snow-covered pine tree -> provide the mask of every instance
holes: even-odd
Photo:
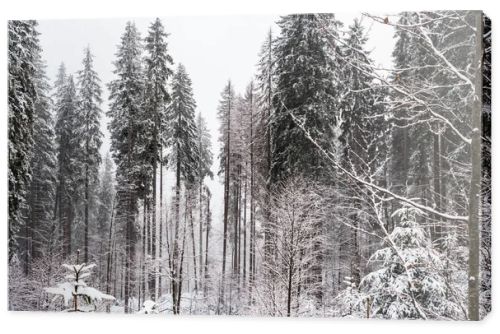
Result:
[[[273,100],[274,113],[271,120],[272,136],[272,150],[271,183],[276,183],[284,180],[289,176],[299,173],[307,176],[314,180],[331,180],[329,168],[324,156],[304,133],[303,128],[307,129],[311,137],[322,147],[330,149],[335,141],[334,127],[337,123],[338,112],[340,65],[338,57],[341,53],[332,36],[338,36],[338,29],[341,24],[332,14],[301,14],[282,17],[278,24],[282,31],[275,43],[276,75],[276,85]],[[322,281],[322,252],[314,251],[318,255],[315,266],[311,268],[314,272],[311,285]],[[323,292],[318,288],[316,297],[318,306],[322,304]],[[319,234],[324,228],[319,220],[316,229]]]
[[[275,71],[275,56],[273,48],[273,40],[272,30],[269,30],[268,34],[261,48],[259,55],[259,61],[257,66],[256,83],[256,90],[257,92],[255,102],[258,107],[258,117],[256,117],[256,127],[257,135],[255,139],[255,145],[259,147],[261,152],[266,152],[265,155],[258,160],[259,170],[265,183],[267,189],[270,182],[271,158],[272,145],[271,144],[271,134],[270,123],[273,112],[273,98],[276,72]]]
[[[58,147],[57,151],[58,169],[58,215],[62,241],[62,256],[65,258],[71,255],[72,245],[72,232],[78,203],[80,198],[81,186],[81,177],[82,173],[80,156],[81,148],[80,138],[74,134],[79,132],[78,99],[75,84],[72,76],[65,77],[65,73],[61,69],[56,86],[56,101],[55,105],[57,118],[55,129]]]
[[[349,27],[347,35],[342,44],[342,61],[344,65],[342,75],[344,84],[342,98],[340,103],[341,121],[340,127],[341,131],[339,139],[342,147],[341,162],[346,169],[363,178],[371,178],[373,182],[379,182],[384,179],[383,171],[380,167],[385,160],[384,151],[384,132],[380,122],[384,119],[380,104],[383,102],[382,88],[373,80],[373,65],[366,47],[367,37],[360,21],[356,19]],[[368,211],[362,207],[361,201],[355,193],[358,189],[351,180],[346,180],[341,190],[345,197],[345,206],[350,208],[350,212],[346,216],[349,226],[351,252],[350,257],[350,271],[351,282],[358,287],[363,270],[361,260],[359,226],[367,227],[366,214],[364,219],[362,213]]]
[[[275,54],[273,44],[274,40],[272,30],[270,29],[262,46],[259,55],[259,61],[257,66],[256,83],[257,92],[256,97],[256,116],[251,123],[255,122],[255,134],[252,133],[251,161],[252,174],[253,178],[253,182],[251,182],[252,200],[256,187],[264,190],[265,198],[261,207],[264,217],[263,227],[264,235],[264,261],[268,264],[271,260],[271,250],[269,240],[271,240],[270,209],[271,177],[272,147],[272,137],[271,120],[274,115],[273,96],[275,92],[276,75],[275,64]],[[251,291],[253,286],[256,275],[256,227],[254,215],[255,211],[255,204],[251,209],[250,255],[249,281],[250,287],[249,295],[252,295]],[[263,152],[264,154],[253,155],[254,150],[256,152]]]
[[[139,194],[143,193],[145,188],[144,179],[145,164],[140,159],[140,149],[143,142],[141,123],[143,111],[142,105],[144,88],[144,77],[142,67],[142,46],[140,34],[133,22],[127,22],[124,33],[121,38],[116,55],[117,59],[114,63],[116,79],[109,84],[111,105],[107,115],[110,119],[108,126],[111,136],[111,150],[116,166],[117,196],[117,220],[121,225],[124,236],[125,260],[125,287],[124,291],[125,313],[131,313],[130,301],[134,279],[134,272],[133,268],[135,255],[136,234],[135,217],[137,210]]]
[[[9,73],[8,82],[8,128],[9,170],[8,174],[9,192],[9,242],[9,262],[18,250],[18,238],[21,229],[24,225],[26,205],[26,194],[32,174],[30,161],[33,145],[33,130],[34,112],[37,95],[35,80],[37,55],[40,51],[36,21],[31,20],[27,21],[15,20],[8,22],[8,69]]]
[[[366,46],[367,38],[360,20],[356,19],[349,27],[347,35],[342,46],[342,57],[345,64],[342,77],[345,84],[343,97],[341,103],[341,134],[339,138],[343,145],[343,158],[358,168],[357,172],[370,167],[370,162],[375,156],[370,156],[370,147],[375,145],[374,141],[378,138],[377,127],[372,126],[377,122],[377,103],[382,102],[378,99],[380,94],[380,89],[377,84],[373,82],[373,64]]]
[[[180,258],[184,248],[180,244],[181,218],[180,214],[181,184],[183,180],[186,190],[191,188],[195,184],[197,176],[197,162],[199,158],[198,145],[196,134],[197,132],[195,120],[195,115],[196,103],[193,96],[192,84],[184,66],[179,64],[172,80],[172,99],[170,104],[167,109],[167,119],[169,138],[166,145],[171,148],[168,160],[171,168],[175,170],[175,177],[176,181],[175,188],[175,213],[173,233],[172,257],[171,261],[172,291],[173,308],[174,314],[178,314],[180,310],[180,305],[182,274],[182,261]]]
[[[340,70],[336,57],[337,51],[331,45],[324,42],[331,38],[330,34],[339,35],[337,30],[340,23],[330,14],[301,14],[282,17],[278,24],[281,29],[281,35],[275,40],[275,57],[276,85],[273,100],[274,114],[272,118],[272,163],[271,182],[277,182],[298,171],[312,177],[318,177],[325,173],[323,157],[306,137],[303,131],[295,122],[300,122],[319,143],[329,145],[333,137],[332,128],[336,123],[337,99],[339,95],[338,84]]]
[[[81,140],[81,160],[83,172],[84,196],[84,227],[83,262],[89,263],[89,247],[90,215],[92,211],[93,199],[92,193],[95,191],[98,181],[99,167],[101,163],[100,148],[102,144],[103,135],[100,129],[100,123],[102,111],[100,106],[102,102],[101,93],[100,80],[97,73],[93,67],[93,56],[89,47],[84,50],[83,69],[78,72],[79,103],[78,106],[79,131],[75,133]]]
[[[45,70],[45,65],[38,53],[36,63],[35,86],[37,94],[35,103],[33,127],[33,148],[31,156],[32,177],[28,193],[28,210],[24,249],[26,253],[25,266],[25,273],[30,274],[32,261],[43,256],[53,256],[57,233],[53,218],[56,186],[56,158],[55,135],[54,127],[55,121],[52,115],[52,101],[50,97],[50,85]]]
[[[157,168],[158,162],[163,159],[162,153],[162,149],[165,145],[166,131],[166,107],[170,100],[170,95],[168,91],[168,81],[174,72],[170,67],[173,63],[172,58],[168,52],[167,34],[164,29],[161,20],[158,18],[150,25],[148,33],[145,39],[145,49],[146,53],[145,60],[145,93],[144,102],[145,116],[147,124],[145,128],[147,132],[147,148],[143,151],[147,156],[144,158],[151,163],[152,169],[152,176],[151,180],[152,186],[151,202],[150,206],[152,210],[151,219],[151,245],[150,250],[153,263],[153,269],[149,278],[149,284],[154,294],[154,300],[158,299],[158,291],[155,259],[157,255],[156,217],[157,183]]]
[[[397,221],[395,228],[384,240],[384,247],[376,251],[368,260],[377,268],[362,279],[360,286],[361,290],[370,296],[372,315],[392,319],[441,319],[450,309],[458,310],[458,306],[446,297],[445,279],[441,275],[443,264],[440,255],[432,246],[428,233],[417,222],[418,216],[423,214],[420,210],[409,206],[404,206],[393,213]]]
[[[221,145],[219,156],[220,166],[218,173],[220,175],[224,172],[224,198],[223,221],[223,244],[221,281],[221,289],[219,295],[219,304],[224,305],[225,282],[226,268],[227,241],[228,237],[229,211],[229,191],[230,187],[231,149],[232,113],[234,113],[236,99],[234,89],[230,80],[229,81],[222,91],[218,109],[218,118],[220,122],[219,133],[220,131],[219,141]],[[218,309],[217,314],[222,310]]]
[[[77,252],[76,264],[62,264],[63,268],[67,270],[68,273],[66,277],[67,281],[59,284],[55,287],[48,288],[44,289],[47,293],[63,297],[64,306],[69,307],[63,311],[70,312],[88,312],[97,311],[99,304],[103,301],[115,301],[114,297],[108,294],[103,293],[96,289],[87,285],[86,279],[92,275],[92,269],[96,267],[95,263],[88,264],[79,262],[78,258],[79,250]]]

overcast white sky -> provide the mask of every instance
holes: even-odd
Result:
[[[270,27],[276,34],[279,30],[275,24],[279,16],[236,16],[194,16],[160,17],[169,35],[169,48],[175,63],[180,62],[184,64],[192,80],[194,93],[198,109],[207,120],[212,135],[214,154],[216,158],[219,149],[216,142],[218,125],[216,112],[221,92],[228,79],[232,80],[237,92],[242,92],[254,74],[260,48]],[[127,21],[133,20],[144,38],[147,33],[148,26],[155,18],[121,18],[123,19],[67,20],[41,20],[39,25],[40,37],[43,50],[43,56],[47,63],[47,71],[52,83],[60,63],[65,62],[69,74],[80,70],[84,47],[89,45],[94,55],[95,68],[104,84],[109,83],[114,77],[112,72],[116,49]],[[373,23],[365,17],[364,25],[371,30],[367,48],[372,50],[372,57],[377,65],[391,67],[391,53],[394,45],[393,30],[390,26]],[[209,184],[214,195],[213,202],[214,223],[219,224],[221,216],[222,188],[217,177]],[[347,27],[355,17],[361,17],[360,14],[345,13],[336,15]],[[108,133],[106,127],[106,119],[103,118],[103,131],[106,137],[102,150],[103,154],[109,149]],[[103,111],[108,109],[107,89],[103,86],[104,96]]]

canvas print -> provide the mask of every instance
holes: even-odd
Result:
[[[165,315],[216,315],[444,320],[481,320],[491,309],[490,159],[491,31],[489,19],[480,11],[428,11],[393,13],[303,13],[278,16],[216,16],[55,20],[12,20],[8,22],[8,309],[14,311],[95,312]]]

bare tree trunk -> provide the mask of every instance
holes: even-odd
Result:
[[[182,294],[182,287],[183,277],[182,279],[183,269],[184,258],[185,248],[186,234],[187,226],[186,222],[184,227],[181,254],[180,262],[179,266],[180,266],[178,278],[179,285],[178,292],[178,296],[176,301],[177,303],[177,314],[181,313],[180,312],[180,305]]]
[[[443,198],[441,192],[441,159],[440,155],[441,151],[441,138],[440,134],[434,133],[433,136],[433,180],[434,202],[436,211],[441,211],[441,199]],[[441,226],[442,222],[439,216],[434,216],[435,222],[432,224],[434,225],[431,229],[431,238],[433,243],[441,237]]]
[[[158,248],[158,255],[159,259],[162,259],[163,253],[163,195],[163,151],[161,146],[160,151],[160,196],[159,205],[160,209],[159,218],[159,227]],[[162,294],[162,266],[158,264],[158,272],[157,295],[159,298]]]
[[[112,276],[111,278],[113,262],[112,264],[113,252],[112,246],[113,240],[114,218],[114,209],[115,203],[113,198],[111,215],[109,231],[108,237],[107,254],[106,280],[106,294],[110,294],[111,290],[111,282]],[[110,306],[108,305],[107,305],[106,310],[109,314],[110,310]]]
[[[266,216],[265,220],[267,225],[269,224],[270,206],[270,189],[271,167],[271,152],[272,148],[271,143],[271,128],[269,123],[271,118],[272,94],[271,88],[272,86],[272,82],[271,71],[269,70],[268,81],[267,86],[268,84],[267,101],[267,121],[266,119],[267,127],[266,136],[267,154],[266,158],[267,160],[267,169],[268,173],[266,183],[266,207],[265,212]],[[270,254],[269,247],[270,231],[268,227],[266,226],[264,233],[264,257],[266,262],[270,261],[269,260]],[[271,69],[272,65],[272,34],[270,29],[268,37],[268,43],[269,47],[268,54],[269,55],[268,62],[269,69]]]
[[[125,277],[125,288],[124,295],[125,309],[125,313],[131,313],[130,303],[131,291],[134,291],[131,287],[131,281],[133,280],[132,273],[132,265],[134,256],[135,242],[133,237],[134,231],[133,232],[135,219],[134,212],[134,202],[132,193],[130,196],[129,203],[126,228],[126,261],[125,268],[126,272]]]
[[[200,177],[199,188],[199,289],[202,290],[203,274],[203,267],[204,269],[203,262],[203,201],[202,197],[203,185],[203,181]]]
[[[240,220],[240,201],[239,197],[240,183],[240,167],[238,166],[237,182],[234,188],[235,207],[234,208],[234,236],[233,241],[234,247],[233,270],[234,279],[239,281],[239,258],[240,236],[239,226]]]
[[[253,81],[251,84],[250,109],[250,175],[250,246],[249,273],[249,303],[252,304],[252,291],[254,283],[255,277],[255,248],[256,238],[255,215],[254,188],[254,169],[255,165],[254,160],[254,136],[253,129],[254,125],[253,112]]]
[[[151,268],[149,268],[149,289],[151,298],[156,301],[158,297],[157,295],[156,276],[157,278],[156,267],[156,236],[157,230],[156,221],[157,209],[156,205],[157,203],[156,199],[157,195],[157,172],[156,151],[155,156],[153,164],[152,199],[151,204],[151,211],[150,215],[151,219],[150,234],[151,238],[150,240],[151,262]]]
[[[482,59],[483,33],[483,26],[482,13],[479,11],[474,11],[476,31],[476,53],[477,57],[473,63],[476,68],[474,84],[475,84],[475,94],[472,112],[472,122],[471,162],[472,166],[471,177],[469,201],[469,217],[468,221],[469,243],[468,280],[468,314],[469,320],[480,320],[479,308],[480,266],[480,240],[479,231],[480,221],[479,217],[480,203],[481,161],[481,132],[482,102],[482,77],[483,63]]]
[[[224,188],[224,207],[223,238],[222,273],[221,272],[222,277],[221,290],[219,298],[219,304],[224,305],[225,274],[226,268],[227,237],[228,220],[229,200],[229,183],[230,156],[231,150],[230,151],[231,114],[231,99],[228,106],[227,122],[227,126],[226,153],[225,175]],[[231,87],[230,82],[228,86],[228,90],[229,92]]]
[[[247,199],[248,195],[247,190],[247,176],[246,172],[248,167],[246,162],[245,174],[244,193],[243,214],[243,287],[246,288],[247,276],[247,222]]]
[[[178,269],[179,264],[178,261],[178,241],[180,222],[180,184],[181,180],[180,161],[179,157],[177,157],[176,182],[176,189],[175,218],[175,225],[173,241],[172,268],[172,289],[173,311],[174,314],[178,314],[177,302],[180,295],[179,287],[178,274],[179,276]]]
[[[210,195],[208,192],[208,188],[207,191],[207,197],[206,210],[207,210],[206,217],[206,232],[205,239],[206,237],[205,244],[205,261],[204,278],[205,282],[204,287],[204,296],[206,297],[208,293],[208,288],[207,290],[209,275],[209,263],[208,259],[209,247],[209,234],[211,226],[211,221],[210,200]]]
[[[188,211],[191,234],[193,258],[193,262],[194,284],[194,291],[196,292],[198,291],[197,264],[196,245],[194,229],[194,225],[192,211],[192,206],[191,189],[186,192],[188,193],[186,203],[186,211],[187,213]]]
[[[353,239],[353,248],[354,254],[352,254],[353,258],[351,272],[352,278],[352,282],[358,287],[360,283],[361,277],[361,271],[360,273],[361,265],[361,258],[359,242],[359,215],[356,214],[355,228],[352,235]],[[359,203],[356,203],[356,207],[359,208]]]
[[[89,203],[90,199],[89,192],[90,191],[89,186],[89,168],[88,163],[86,163],[85,168],[85,193],[84,224],[84,263],[88,263],[89,257],[88,251],[89,241]],[[88,142],[87,140],[86,147],[87,153],[88,151]]]

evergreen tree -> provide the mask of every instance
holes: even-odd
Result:
[[[78,117],[80,122],[79,126],[79,130],[77,134],[81,141],[82,145],[81,157],[80,160],[82,164],[84,189],[84,257],[83,261],[87,263],[89,260],[89,235],[90,225],[89,216],[92,211],[92,190],[96,187],[98,179],[99,167],[101,162],[100,149],[102,142],[103,135],[100,129],[100,123],[102,111],[100,107],[102,102],[101,95],[100,79],[93,67],[93,56],[88,46],[84,51],[83,68],[78,74],[79,100],[79,110]]]
[[[32,169],[30,163],[33,145],[33,126],[35,105],[37,97],[35,80],[37,55],[40,51],[36,21],[8,21],[8,69],[9,73],[8,82],[8,121],[9,127],[8,131],[9,167],[8,177],[9,191],[9,262],[18,249],[17,240],[25,218],[23,214],[26,208],[26,195],[32,175]]]
[[[385,159],[383,146],[384,140],[384,133],[381,123],[383,114],[380,106],[383,98],[382,91],[378,84],[373,81],[373,70],[372,61],[366,48],[367,37],[359,20],[355,19],[353,24],[349,28],[347,36],[342,46],[342,57],[345,65],[342,72],[342,76],[344,84],[343,95],[340,105],[341,119],[340,127],[341,131],[339,139],[342,146],[341,161],[346,169],[352,171],[353,174],[379,182],[384,179],[381,166]],[[350,273],[351,281],[355,286],[359,285],[362,270],[359,229],[360,225],[365,227],[367,222],[362,213],[368,211],[361,207],[362,203],[356,195],[356,184],[348,180],[342,184],[342,192],[346,199],[345,207],[349,207],[351,212],[346,217],[354,228],[347,227],[351,236],[349,242],[351,247],[350,262]]]
[[[88,279],[92,274],[92,270],[96,267],[95,263],[88,264],[84,263],[79,263],[77,254],[76,264],[63,264],[62,267],[69,273],[66,277],[67,281],[59,284],[55,287],[47,288],[44,290],[48,293],[63,297],[64,305],[69,307],[63,311],[70,312],[90,312],[98,310],[99,303],[106,301],[114,301],[116,297],[103,293],[87,284]],[[77,253],[79,255],[79,249]]]
[[[72,243],[72,233],[74,222],[77,212],[77,205],[80,199],[81,185],[81,177],[82,173],[80,159],[81,145],[80,138],[74,134],[79,132],[78,102],[75,84],[72,75],[63,80],[65,75],[61,67],[59,79],[56,86],[56,112],[57,118],[55,130],[58,147],[57,151],[58,169],[58,209],[60,229],[61,229],[63,258],[71,255]],[[62,85],[58,86],[61,81]]]
[[[170,165],[175,171],[176,184],[175,189],[176,193],[175,198],[175,222],[171,265],[172,285],[172,294],[174,306],[174,314],[178,314],[179,310],[182,282],[182,261],[184,249],[184,242],[180,245],[180,219],[181,181],[184,181],[187,190],[194,185],[197,175],[197,162],[199,158],[198,147],[196,139],[196,132],[195,113],[196,103],[193,96],[191,80],[188,75],[183,65],[179,64],[172,81],[172,100],[167,110],[167,119],[169,138],[167,144],[171,149],[168,159]]]
[[[199,157],[198,150],[198,143],[195,136],[197,132],[195,118],[196,103],[193,96],[192,84],[184,66],[180,63],[172,79],[172,100],[167,109],[167,119],[169,138],[167,144],[172,149],[168,159],[170,166],[176,169],[186,184],[192,184],[196,180],[197,172],[197,162]]]
[[[231,149],[231,139],[232,123],[231,118],[235,108],[235,93],[230,80],[228,83],[221,94],[221,98],[218,109],[218,117],[220,121],[220,134],[219,141],[221,144],[220,152],[218,157],[220,161],[219,175],[224,173],[224,198],[223,221],[223,243],[222,266],[222,280],[221,289],[218,302],[224,304],[224,297],[226,266],[227,240],[228,234],[229,212],[229,191],[230,187]]]
[[[340,24],[329,14],[301,14],[282,17],[278,24],[281,29],[281,34],[275,42],[276,72],[276,91],[273,95],[274,114],[272,120],[272,155],[271,182],[277,182],[298,171],[313,178],[318,177],[325,173],[324,159],[302,130],[295,122],[300,122],[309,132],[312,137],[322,145],[328,147],[334,136],[332,129],[336,122],[337,99],[339,95],[338,88],[338,81],[339,65],[336,59],[336,50],[324,41],[331,39],[330,34],[338,35],[337,29]]]
[[[28,222],[26,227],[25,244],[26,259],[25,264],[25,271],[28,275],[31,268],[31,262],[44,255],[48,257],[54,243],[55,226],[53,222],[53,211],[55,199],[56,177],[56,156],[54,122],[52,114],[52,102],[50,96],[50,86],[45,71],[45,66],[39,53],[36,62],[35,87],[37,94],[35,104],[33,130],[33,150],[31,155],[32,177],[28,194]]]
[[[373,81],[373,65],[366,47],[367,38],[363,27],[358,19],[355,19],[349,30],[342,49],[343,57],[347,64],[344,68],[343,77],[345,91],[341,104],[342,119],[340,140],[343,145],[343,160],[354,165],[360,171],[370,166],[370,161],[374,158],[373,151],[369,149],[379,138],[377,119],[382,116],[378,114],[377,105],[380,101],[380,89]]]
[[[256,104],[259,110],[258,114],[258,118],[256,117],[257,128],[258,134],[255,139],[255,143],[260,149],[258,150],[267,153],[262,157],[258,161],[260,173],[261,173],[265,182],[267,189],[270,182],[271,160],[272,149],[271,140],[271,120],[273,116],[273,97],[275,90],[276,71],[275,70],[275,56],[273,46],[273,37],[272,32],[270,29],[268,35],[261,48],[256,77],[256,90],[257,88]]]
[[[379,265],[378,269],[370,273],[362,279],[360,288],[372,297],[372,314],[392,319],[438,318],[442,315],[451,312],[458,312],[459,308],[446,298],[446,291],[445,280],[440,274],[443,264],[439,254],[432,247],[428,234],[417,222],[418,215],[422,214],[419,210],[411,207],[402,207],[393,214],[399,222],[392,232],[385,239],[385,247],[376,251],[370,258],[370,263]]]
[[[147,146],[144,151],[145,159],[151,164],[152,170],[152,176],[151,180],[152,186],[152,200],[151,207],[153,211],[151,218],[152,223],[150,228],[152,232],[150,250],[153,263],[156,257],[156,210],[157,188],[157,165],[163,158],[162,153],[162,149],[165,145],[166,131],[166,106],[170,101],[170,95],[168,91],[167,82],[173,73],[170,67],[173,63],[172,58],[168,53],[168,45],[166,40],[168,35],[165,31],[160,19],[157,18],[150,26],[148,35],[145,40],[145,48],[146,52],[145,63],[145,73],[146,77],[145,86],[145,98],[144,107],[145,111],[144,115],[146,124],[144,128],[147,132]],[[156,265],[154,265],[154,269],[150,278],[150,286],[152,286],[156,298],[158,293],[155,273],[156,269]]]
[[[144,88],[144,78],[141,61],[142,47],[140,35],[134,23],[128,21],[116,54],[117,59],[114,63],[115,68],[114,72],[117,78],[109,84],[111,105],[107,114],[110,119],[108,126],[111,134],[111,149],[116,166],[117,194],[117,217],[122,223],[125,234],[125,286],[124,297],[126,314],[131,312],[129,301],[131,297],[133,277],[133,266],[135,254],[136,233],[135,216],[137,209],[139,195],[145,191],[144,174],[145,168],[141,156],[144,141],[141,137],[144,130],[140,121],[144,118],[142,105]]]
[[[255,119],[255,135],[252,126],[252,144],[250,149],[251,159],[250,165],[252,169],[251,172],[251,210],[250,254],[250,294],[255,277],[256,267],[256,249],[255,206],[253,202],[256,180],[260,188],[264,189],[265,198],[262,207],[264,218],[263,226],[264,236],[264,261],[268,264],[271,260],[271,254],[272,226],[270,222],[271,210],[270,212],[271,201],[270,197],[271,189],[272,143],[272,134],[271,121],[274,116],[273,98],[275,91],[276,78],[275,63],[275,54],[273,46],[273,38],[272,31],[269,30],[267,37],[261,48],[256,78],[257,86],[256,103],[258,107]],[[265,152],[265,154],[254,155],[254,152]],[[251,123],[254,123],[253,113]],[[255,174],[260,176],[255,178]]]
[[[213,154],[211,150],[211,137],[207,123],[204,117],[199,112],[196,119],[196,135],[198,146],[198,170],[197,175],[201,183],[207,177],[213,178],[213,174],[211,169],[213,162]]]
[[[334,128],[337,124],[338,112],[340,62],[338,58],[341,53],[337,46],[325,42],[334,40],[332,36],[338,36],[338,28],[341,24],[330,14],[302,14],[282,17],[278,24],[282,31],[275,43],[276,71],[276,85],[273,100],[274,113],[271,120],[272,134],[272,146],[271,184],[283,181],[289,176],[299,174],[306,175],[313,180],[328,180],[327,176],[330,171],[322,154],[305,134],[303,128],[305,128],[313,139],[324,148],[330,150],[336,138]],[[323,257],[320,244],[316,243],[314,265],[309,269],[313,271],[309,284],[321,286]],[[316,306],[321,306],[323,296],[322,289],[317,289],[316,294]],[[318,220],[316,228],[319,234],[323,229],[322,222]]]

